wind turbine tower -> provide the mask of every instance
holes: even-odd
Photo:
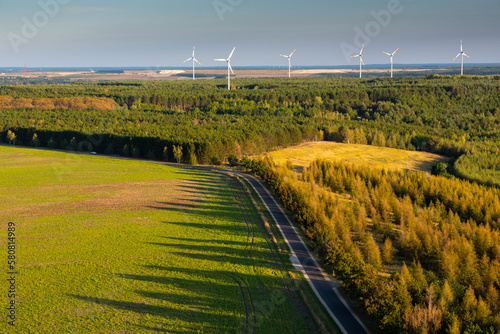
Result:
[[[235,50],[235,46],[227,59],[213,59],[216,61],[223,61],[227,62],[228,68],[228,90],[232,89],[231,88],[230,83],[230,72],[234,74],[233,70],[230,63],[231,59],[232,56]]]
[[[460,42],[460,53],[452,60],[455,61],[460,55],[461,57],[461,75],[463,75],[463,71],[464,65],[463,67],[464,61],[463,63],[464,59],[463,57],[465,56],[469,58],[471,58],[466,54],[464,53],[462,43],[462,39]]]
[[[361,49],[359,54],[352,56],[350,57],[353,58],[359,57],[360,61],[360,78],[362,78],[362,65],[364,65],[364,63],[362,58],[362,54],[364,47],[364,43]]]
[[[289,55],[285,55],[281,54],[280,56],[287,58],[288,58],[289,68],[289,79],[291,76],[291,58],[296,50],[296,49]]]
[[[395,54],[399,49],[399,48],[397,49],[391,54],[384,51],[382,52],[384,53],[389,56],[390,56],[391,68],[391,78],[393,78],[393,57]]]
[[[193,80],[195,80],[195,62],[201,65],[201,64],[195,57],[195,46],[193,46],[193,50],[192,57],[184,61],[183,63],[185,63],[192,60],[193,66]]]

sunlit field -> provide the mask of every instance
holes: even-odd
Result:
[[[315,326],[289,288],[302,282],[279,261],[280,255],[273,251],[258,224],[258,215],[237,180],[219,174],[196,171],[147,162],[0,146],[0,195],[1,225],[5,232],[9,221],[16,222],[18,272],[17,279],[17,333],[223,333],[252,332],[255,328],[260,333],[300,333],[315,330]],[[0,326],[1,333],[13,333],[4,320]],[[5,238],[1,238],[1,249],[5,249]]]

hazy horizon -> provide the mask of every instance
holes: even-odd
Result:
[[[192,66],[140,66],[128,65],[126,66],[95,66],[91,67],[87,66],[42,66],[26,67],[26,71],[55,70],[105,70],[109,69],[114,70],[152,70],[175,69],[179,69],[191,71]],[[410,69],[415,68],[430,69],[434,68],[455,67],[460,68],[460,63],[438,63],[410,64],[394,63],[394,68],[399,68],[406,67]],[[302,65],[298,64],[292,66],[292,69],[359,69],[359,64],[343,65]],[[274,66],[270,65],[238,65],[232,67],[239,70],[252,69],[278,69],[287,70],[289,65],[278,65]],[[218,70],[222,69],[227,70],[227,66],[222,65],[204,66],[197,65],[197,70]],[[468,67],[495,66],[500,67],[500,63],[467,63]],[[10,66],[4,67],[0,66],[0,71],[10,70],[13,71],[23,71],[24,66]],[[385,64],[367,64],[362,68],[390,68],[390,63]]]
[[[500,12],[500,3],[496,0],[464,1],[428,1],[396,0],[374,1],[363,0],[335,3],[325,0],[313,0],[306,2],[295,0],[276,0],[271,3],[261,0],[158,1],[148,0],[139,3],[128,0],[42,0],[30,2],[0,0],[3,16],[0,26],[3,32],[0,36],[0,68],[23,67],[25,63],[29,67],[183,67],[182,61],[190,57],[193,43],[196,47],[197,59],[206,67],[220,67],[213,59],[227,57],[233,46],[237,46],[232,63],[235,67],[244,66],[287,66],[286,60],[278,55],[297,49],[292,59],[293,66],[344,66],[357,64],[357,59],[349,58],[365,43],[363,58],[367,65],[385,65],[390,60],[382,51],[393,52],[397,47],[401,48],[394,58],[395,64],[453,64],[452,60],[460,51],[460,39],[464,41],[464,51],[472,58],[464,60],[468,64],[500,64],[500,42],[497,19]]]

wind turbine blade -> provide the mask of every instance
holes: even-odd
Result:
[[[463,50],[462,39],[460,42],[461,53]]]
[[[364,43],[361,49],[360,54],[361,56],[365,45]]]
[[[228,62],[228,66],[232,74],[234,75],[234,72],[231,66],[230,62]]]
[[[193,51],[192,55],[193,53],[193,59],[195,55],[195,46],[193,46]]]
[[[362,64],[365,65],[365,64],[362,58],[360,58]]]
[[[471,57],[466,54],[464,52],[463,55],[469,58]]]
[[[452,61],[455,61],[461,54],[460,52]]]
[[[194,61],[201,65],[201,63],[195,58],[194,57]]]
[[[287,58],[289,57],[286,55],[280,54],[280,56]]]
[[[384,51],[383,52],[383,53],[389,56],[391,56],[391,54]]]
[[[232,59],[231,58],[234,52],[236,47],[234,47],[228,58],[228,59]]]
[[[354,55],[350,57],[353,58],[360,57],[359,53],[358,55]]]
[[[193,59],[194,58],[190,58],[184,61],[182,62],[185,63]]]
[[[214,59],[214,61],[222,61],[226,62],[228,60],[226,59]]]
[[[295,53],[296,49],[294,50],[293,51],[289,56],[289,57],[293,57],[291,56]]]
[[[391,54],[393,55],[400,49],[398,48]]]

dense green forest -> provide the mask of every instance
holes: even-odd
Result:
[[[230,155],[242,156],[279,148],[309,140],[328,140],[434,152],[457,158],[454,164],[443,171],[486,184],[500,184],[500,76],[429,76],[423,78],[371,79],[324,78],[286,79],[240,79],[233,81],[233,90],[227,92],[224,80],[210,80],[166,82],[126,82],[76,83],[69,85],[0,85],[0,101],[6,101],[0,111],[0,124],[1,140],[12,143],[68,149],[91,150],[101,153],[128,155],[149,158],[174,160],[173,147],[182,147],[182,161],[190,163],[215,164],[223,162]],[[74,109],[61,106],[61,101],[71,101],[76,100]],[[86,105],[81,98],[99,98],[96,103]],[[109,105],[110,100],[115,101],[115,108]]]
[[[384,332],[437,333],[499,333],[500,326],[500,189],[444,176],[429,176],[422,172],[404,171],[388,171],[338,162],[314,161],[304,173],[298,174],[284,166],[276,168],[270,159],[260,160],[244,159],[243,164],[261,176],[294,215],[317,252],[343,281],[343,288],[355,298]]]
[[[76,83],[65,85],[0,85],[0,140],[9,144],[38,146],[198,164],[241,163],[260,175],[274,190],[303,227],[318,253],[333,267],[347,291],[356,297],[383,330],[438,333],[497,333],[500,328],[500,76],[444,76],[430,75],[422,78],[373,78],[240,79],[234,80],[232,90],[228,92],[225,80],[210,80],[167,82],[126,82]],[[300,175],[284,167],[275,167],[270,160],[248,160],[247,156],[303,142],[321,140],[365,144],[438,153],[454,158],[449,166],[442,163],[434,167],[434,176],[413,172],[389,172],[332,162],[316,161]]]

